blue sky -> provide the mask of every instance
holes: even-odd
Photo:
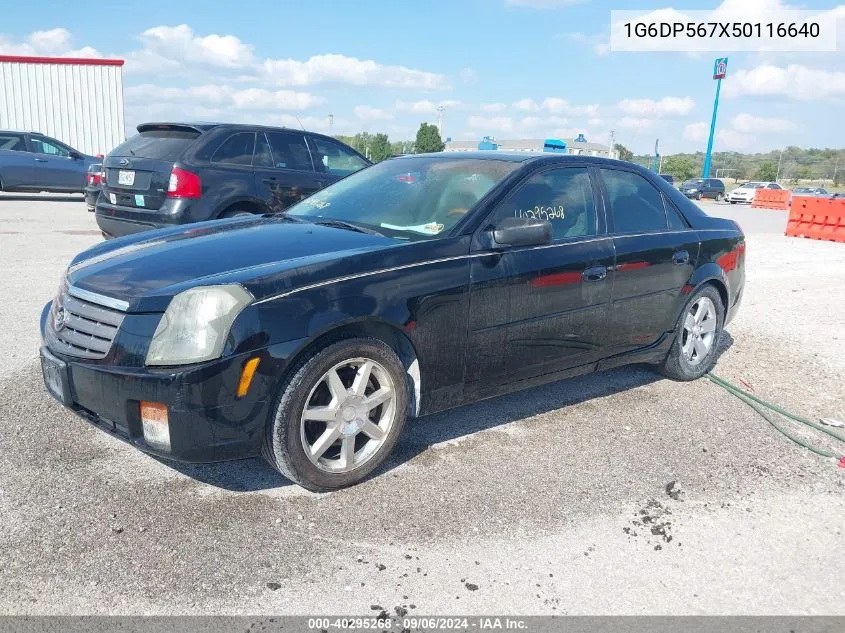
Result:
[[[146,120],[189,119],[265,122],[342,133],[385,131],[394,140],[411,139],[421,121],[437,122],[436,106],[444,104],[444,135],[458,139],[572,136],[582,131],[590,140],[606,143],[612,128],[617,140],[639,153],[648,153],[659,136],[662,153],[704,150],[715,88],[711,75],[713,54],[609,52],[610,9],[737,9],[747,21],[762,20],[787,4],[780,0],[671,1],[608,2],[599,0],[466,0],[410,2],[324,0],[318,3],[243,0],[239,2],[128,0],[114,5],[36,1],[4,18],[0,28],[0,53],[12,54],[103,56],[123,58],[127,126]],[[833,12],[840,17],[840,49],[834,53],[730,53],[729,76],[723,86],[716,150],[761,151],[787,146],[845,147],[845,126],[841,124],[845,93],[845,5],[817,0],[790,6]]]

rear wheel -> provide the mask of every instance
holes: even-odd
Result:
[[[230,218],[256,215],[259,211],[253,211],[248,209],[240,208],[233,208],[235,209],[230,209],[220,214],[219,218],[223,219],[226,218]]]
[[[721,297],[717,289],[711,285],[706,285],[696,292],[687,303],[676,326],[674,342],[660,369],[663,374],[672,379],[683,381],[695,380],[710,371],[716,362],[717,350],[724,323],[724,309]]]
[[[391,348],[376,338],[348,338],[331,344],[301,362],[279,395],[273,415],[268,425],[263,452],[266,459],[290,480],[312,491],[330,491],[358,483],[379,466],[394,448],[404,424],[408,405],[408,391],[403,365]]]

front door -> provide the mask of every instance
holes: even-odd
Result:
[[[642,175],[619,168],[603,168],[599,170],[607,194],[609,227],[616,251],[612,298],[607,331],[609,352],[617,354],[649,346],[674,327],[674,321],[684,300],[683,290],[692,275],[698,254],[699,244],[697,233],[690,228],[659,190]]]
[[[613,265],[613,247],[611,239],[605,236],[599,216],[595,183],[588,167],[548,168],[531,176],[497,207],[482,225],[474,241],[474,256],[471,260],[471,300],[466,382],[483,391],[484,387],[551,373],[596,361],[602,354],[607,310],[611,294],[609,271]],[[492,251],[485,250],[485,235],[505,219],[515,217],[537,217],[550,221],[553,231],[553,244]]]
[[[34,189],[66,191],[80,191],[84,189],[87,167],[84,160],[70,157],[70,149],[46,137],[30,136],[30,142],[34,164],[34,174],[35,178],[32,184]]]
[[[314,170],[304,135],[296,132],[258,132],[255,154],[253,162],[256,190],[259,197],[264,200],[271,212],[280,212],[314,193],[326,184],[326,179]]]

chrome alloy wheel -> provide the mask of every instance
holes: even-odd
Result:
[[[682,336],[682,351],[687,361],[693,366],[698,365],[708,354],[714,344],[717,325],[717,312],[712,300],[706,296],[702,296],[691,306],[684,320]]]
[[[394,383],[386,369],[375,361],[365,358],[354,358],[339,363],[326,372],[311,390],[301,416],[301,439],[304,452],[311,462],[324,472],[345,473],[360,467],[376,454],[384,443],[396,419],[396,397]]]

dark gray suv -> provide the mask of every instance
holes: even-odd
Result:
[[[87,183],[87,174],[89,165],[98,162],[98,158],[84,154],[53,138],[34,132],[4,131],[0,129],[0,190],[8,192],[37,192],[44,191],[66,193],[82,193]]]
[[[703,198],[711,198],[717,201],[722,201],[725,197],[725,187],[723,182],[719,179],[707,178],[699,178],[685,181],[679,188],[681,192],[689,198],[693,198],[699,200]]]
[[[110,152],[103,162],[103,188],[96,205],[96,220],[105,238],[110,238],[146,230],[240,215],[281,211],[329,184],[370,165],[369,161],[353,149],[333,138],[302,130],[248,125],[206,123],[148,123],[137,126],[138,133]]]

